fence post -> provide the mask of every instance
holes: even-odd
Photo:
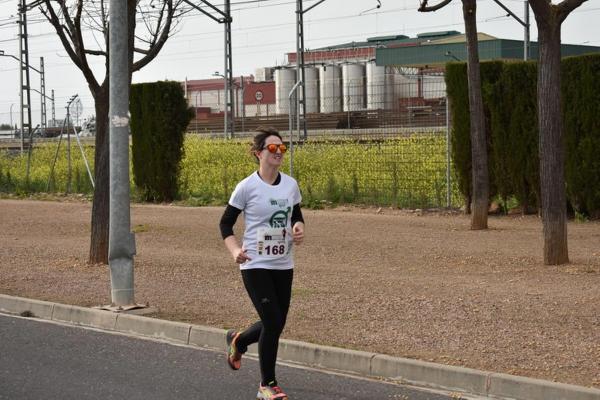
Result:
[[[450,136],[450,124],[449,109],[450,111],[449,102],[449,98],[450,97],[446,96],[446,142],[447,146],[446,163],[447,161],[446,170],[447,197],[447,207],[450,208],[451,206],[451,156],[450,151],[451,153]]]
[[[288,114],[289,116],[289,135],[290,153],[289,158],[290,156],[290,176],[293,177],[293,145],[292,122],[292,115],[293,97],[297,89],[302,83],[302,81],[298,80],[291,90],[289,94],[289,106],[290,106]]]

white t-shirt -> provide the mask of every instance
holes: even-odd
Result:
[[[278,270],[294,268],[292,243],[291,215],[294,205],[301,203],[301,196],[298,185],[295,179],[285,174],[280,172],[281,180],[277,185],[271,185],[263,181],[256,171],[238,184],[232,194],[228,204],[244,211],[245,229],[243,240],[243,246],[251,260],[239,265],[241,269],[263,268]]]

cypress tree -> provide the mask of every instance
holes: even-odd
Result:
[[[145,201],[166,202],[174,200],[178,194],[178,184],[180,169],[180,162],[183,156],[183,146],[184,134],[188,124],[193,117],[193,111],[188,107],[181,85],[177,82],[157,82],[132,85],[130,101],[132,141],[132,154],[134,181],[142,196]]]

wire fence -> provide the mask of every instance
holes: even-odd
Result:
[[[306,120],[302,122],[309,131],[318,133],[323,130],[346,129],[370,129],[392,127],[441,127],[445,125],[446,99],[444,78],[442,74],[416,75],[402,74],[397,72],[374,77],[359,76],[355,78],[336,78],[307,81],[305,87],[306,99],[303,103],[305,108]],[[269,103],[260,100],[244,103],[244,94],[236,90],[234,96],[234,133],[241,135],[255,130],[257,126],[266,125],[272,126],[281,131],[288,130],[288,118],[290,107],[288,96],[296,80],[279,80],[274,82],[276,97]],[[189,132],[217,137],[224,131],[224,96],[221,90],[210,90],[191,95],[191,104],[196,107],[196,115],[188,127]],[[293,120],[296,120],[296,108],[292,106]]]
[[[319,107],[318,112],[308,113],[305,121],[307,132],[305,137],[302,124],[298,130],[296,115],[292,117],[293,127],[289,130],[289,114],[276,114],[278,104],[274,103],[268,107],[274,114],[237,117],[234,140],[224,138],[222,117],[216,116],[214,126],[204,126],[203,131],[191,124],[186,144],[181,193],[191,198],[201,198],[207,203],[225,202],[231,190],[244,173],[249,173],[255,166],[248,154],[250,139],[258,126],[270,126],[280,131],[285,141],[294,146],[285,158],[291,163],[284,165],[284,171],[292,173],[299,183],[306,203],[315,206],[325,203],[339,204],[348,203],[407,208],[439,208],[460,206],[462,201],[458,192],[451,167],[448,136],[450,130],[444,81],[440,77],[408,76],[382,78],[384,82],[379,84],[351,86],[345,89],[340,84],[341,96],[318,96],[311,104],[308,91],[306,106]],[[20,180],[27,181],[24,175],[26,161],[4,156],[0,161],[0,188],[18,188]],[[41,146],[34,151],[31,175],[42,191],[47,185],[48,165]],[[326,110],[334,106],[342,109],[329,112],[320,112],[323,106]],[[56,187],[61,187],[62,178],[57,180]],[[246,105],[246,111],[251,110],[251,105]]]
[[[261,111],[261,115],[251,115],[258,105],[250,104],[244,106],[244,117],[235,117],[236,137],[251,137],[258,126],[269,126],[278,129],[286,141],[293,140],[294,152],[288,155],[293,166],[293,172],[302,187],[304,196],[312,202],[353,203],[410,208],[435,208],[460,206],[462,201],[453,178],[449,148],[449,120],[444,78],[442,74],[416,75],[403,74],[396,72],[374,78],[363,76],[353,79],[338,79],[317,81],[306,85],[306,120],[298,123],[297,114],[292,115],[293,126],[290,133],[289,120],[290,103],[287,96],[283,96],[294,81],[281,83],[275,103]],[[190,131],[214,138],[223,137],[223,119],[218,115],[211,125],[191,124]],[[264,115],[266,109],[272,114]],[[304,137],[304,123],[307,131]]]

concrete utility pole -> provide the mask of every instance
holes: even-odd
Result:
[[[529,5],[528,0],[524,0],[524,17],[525,21],[524,28],[524,60],[527,61],[530,57],[530,22]]]
[[[300,85],[300,95],[296,97],[296,110],[298,139],[300,136],[300,131],[302,127],[303,139],[307,139],[306,114],[306,102],[305,77],[304,52],[304,29],[303,18],[304,14],[303,5],[303,0],[297,0],[296,15],[296,73],[297,81]],[[290,107],[290,115],[292,111]]]
[[[230,0],[224,0],[224,11],[219,10],[216,6],[205,0],[196,0],[203,4],[221,16],[222,17],[216,17],[199,6],[193,3],[189,0],[182,0],[187,4],[219,23],[223,23],[225,28],[224,43],[224,65],[225,69],[224,73],[225,85],[225,102],[224,125],[225,137],[232,138],[235,130],[234,123],[233,88],[232,53],[232,40],[231,29],[232,19],[230,11]]]
[[[31,136],[31,107],[30,86],[29,63],[28,43],[27,24],[27,5],[25,0],[21,0],[19,7],[19,60],[20,64],[19,68],[20,72],[20,101],[21,105],[20,118],[21,153],[23,153],[25,145],[25,136],[26,128],[28,137]]]
[[[297,124],[298,136],[300,136],[301,124],[303,131],[303,138],[307,140],[306,113],[306,95],[304,77],[304,27],[303,19],[304,14],[308,12],[325,1],[326,0],[321,0],[304,10],[303,7],[303,0],[297,0],[296,15],[296,41],[297,47],[296,56],[297,82],[299,82],[301,86],[300,96],[296,96],[296,106]],[[292,111],[290,108],[290,114]]]
[[[226,22],[225,20],[224,39],[224,46],[225,52],[224,56],[225,76],[225,106],[226,104],[224,127],[226,132],[226,136],[230,139],[233,138],[234,128],[233,80],[232,61],[232,40],[231,27],[230,4],[230,0],[225,0],[224,5]]]
[[[300,82],[301,87],[299,96],[296,96],[296,106],[297,124],[298,136],[300,136],[300,130],[302,127],[303,135],[303,139],[307,139],[306,108],[305,70],[304,57],[304,24],[303,20],[305,14],[325,1],[326,0],[320,0],[305,9],[303,7],[303,0],[296,0],[296,58],[297,82]],[[378,4],[377,8],[381,8],[381,2],[377,0]],[[293,111],[290,108],[290,113]]]
[[[109,18],[110,22],[109,35],[109,163],[110,176],[109,191],[109,263],[111,279],[111,290],[112,306],[118,309],[126,309],[137,308],[134,302],[134,288],[133,257],[136,252],[134,235],[130,230],[129,154],[129,82],[127,2],[122,0],[110,0]]]
[[[525,10],[524,17],[525,21],[522,20],[517,16],[507,7],[499,0],[492,0],[495,2],[503,9],[512,17],[524,27],[524,60],[527,61],[530,57],[530,33],[529,10],[529,5],[527,0],[524,1],[525,6]]]
[[[54,90],[51,90],[51,95],[52,113],[52,126],[54,127],[56,122],[55,109],[55,101]]]

